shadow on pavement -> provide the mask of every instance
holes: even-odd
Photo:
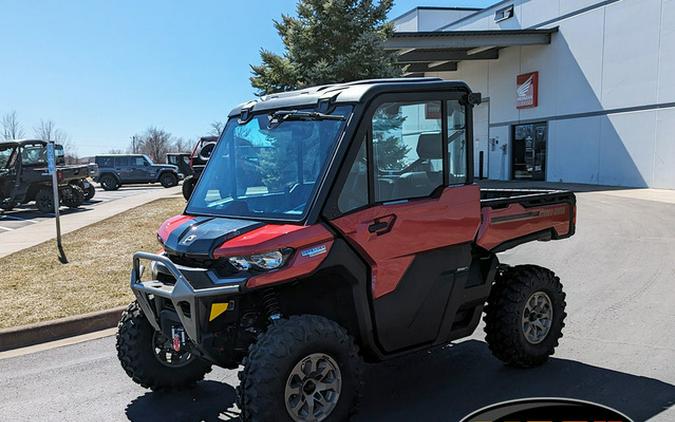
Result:
[[[474,339],[430,352],[418,353],[383,363],[370,365],[367,371],[365,394],[356,421],[457,421],[471,412],[488,405],[511,399],[531,397],[565,397],[591,401],[615,408],[637,421],[649,419],[675,404],[675,386],[653,379],[593,366],[574,361],[554,358],[539,368],[519,369],[506,367],[491,355],[485,343]],[[172,420],[187,421],[239,420],[237,411],[232,410],[235,400],[235,389],[230,385],[213,381],[204,381],[191,390],[173,393],[146,393],[131,402],[125,411],[130,421]]]
[[[576,361],[554,358],[539,368],[519,369],[506,367],[492,356],[484,342],[471,340],[431,352],[417,354],[370,367],[366,388],[366,392],[357,421],[379,420],[396,421],[456,421],[473,411],[488,405],[511,399],[531,397],[562,397],[586,400],[606,405],[623,412],[636,421],[643,421],[660,413],[675,403],[675,386],[653,379],[593,366]]]
[[[209,380],[200,382],[192,389],[176,392],[149,392],[133,400],[126,408],[126,415],[130,421],[211,421],[234,420],[238,417],[238,411],[231,410],[235,402],[235,389],[229,384]]]

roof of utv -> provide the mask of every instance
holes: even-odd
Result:
[[[391,79],[379,79],[365,80],[303,88],[299,90],[272,94],[239,105],[229,113],[229,117],[240,115],[243,109],[253,113],[266,110],[301,107],[315,105],[321,100],[330,100],[332,104],[341,103],[355,103],[367,101],[378,94],[411,91],[427,91],[456,90],[471,92],[466,82],[446,80],[439,78],[393,78]]]
[[[23,145],[28,144],[41,143],[46,144],[47,142],[43,140],[37,139],[15,139],[17,140],[12,140],[0,141],[0,145],[6,146],[9,145]]]

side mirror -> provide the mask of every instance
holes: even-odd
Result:
[[[468,95],[468,101],[470,105],[480,105],[482,101],[482,97],[481,93],[472,93]]]

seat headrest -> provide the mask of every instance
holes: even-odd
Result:
[[[416,151],[420,159],[442,159],[442,148],[441,133],[427,133],[419,135]]]

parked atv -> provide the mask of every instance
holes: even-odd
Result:
[[[37,208],[44,213],[54,212],[53,199],[52,177],[47,174],[46,142],[41,140],[19,140],[0,142],[0,208],[6,211],[10,210],[19,205],[34,201]],[[92,199],[96,191],[88,178],[91,172],[88,165],[77,165],[65,166],[62,146],[55,145],[57,178],[59,186],[59,199],[61,204],[70,208],[78,208],[83,202]]]
[[[185,199],[189,199],[199,178],[209,159],[218,139],[218,136],[209,136],[205,137],[201,137],[193,149],[189,159],[189,168],[191,169],[191,173],[185,177],[182,187],[182,193]]]
[[[511,366],[530,367],[544,363],[557,347],[565,320],[565,296],[559,279],[551,270],[534,265],[510,266],[499,262],[497,253],[527,242],[568,238],[575,233],[575,195],[569,191],[480,189],[473,181],[472,109],[481,99],[465,83],[431,78],[362,81],[307,89],[277,97],[273,95],[234,109],[184,212],[164,222],[157,233],[164,253],[135,253],[130,285],[136,299],[122,316],[117,337],[117,353],[124,370],[137,383],[151,389],[181,388],[201,380],[213,365],[234,369],[243,364],[238,391],[243,421],[342,421],[356,410],[362,386],[362,360],[374,362],[440,346],[472,334],[484,313],[487,344],[495,356]],[[256,178],[247,174],[245,163],[255,162]]]

